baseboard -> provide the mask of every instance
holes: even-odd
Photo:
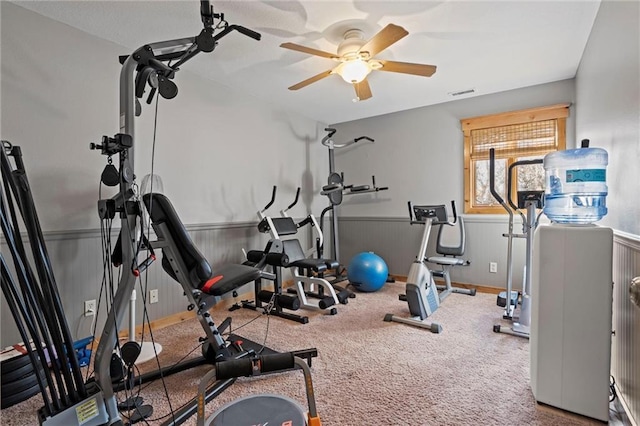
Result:
[[[150,322],[149,324],[143,324],[136,326],[135,331],[137,337],[140,337],[144,331],[145,336],[148,336],[149,330],[156,331],[189,320],[196,318],[196,310],[180,312],[166,316]],[[246,293],[239,294],[237,298],[220,300],[211,310],[213,312],[219,312],[228,310],[238,300],[243,300],[253,298],[253,292],[244,292]],[[129,334],[128,329],[119,331],[119,339],[129,339]]]

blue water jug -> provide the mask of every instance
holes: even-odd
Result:
[[[606,199],[608,191],[606,183],[606,167],[608,163],[608,153],[602,148],[579,148],[549,153],[544,158],[544,165],[546,181],[545,198],[543,211],[548,218],[555,222],[570,224],[589,224],[600,220],[607,214]]]

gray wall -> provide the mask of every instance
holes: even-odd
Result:
[[[631,2],[606,0],[602,3],[576,77],[576,99],[577,103],[576,128],[578,139],[589,138],[593,146],[605,148],[609,154],[609,165],[607,171],[609,193],[607,200],[609,212],[601,223],[631,234],[640,235],[640,199],[638,193],[640,178],[640,66],[640,33],[639,24],[640,4],[636,1]]]
[[[638,167],[640,158],[640,2],[604,0],[601,5],[576,76],[576,99],[577,103],[576,132],[578,138],[590,138],[593,146],[604,147],[609,153],[609,164],[607,174],[609,193],[607,200],[609,212],[601,223],[617,230],[616,243],[614,247],[614,298],[613,323],[615,334],[612,339],[612,373],[619,389],[619,395],[625,403],[635,424],[640,420],[640,373],[637,361],[640,357],[640,309],[629,300],[629,285],[632,278],[640,275],[640,198],[638,194],[640,178]]]
[[[97,210],[99,179],[107,158],[87,149],[90,142],[99,142],[102,135],[111,136],[119,131],[119,55],[132,53],[133,48],[119,46],[4,1],[1,5],[1,45],[2,138],[21,146],[41,223],[50,245],[49,249],[72,333],[90,326],[82,315],[84,300],[97,299],[102,277]],[[272,185],[278,185],[279,191],[273,214],[290,203],[298,186],[303,186],[302,200],[290,214],[297,218],[311,211],[318,213],[326,202],[320,197],[314,198],[326,176],[328,167],[326,151],[320,142],[325,125],[266,103],[190,73],[188,62],[176,76],[180,94],[172,101],[160,100],[154,172],[163,178],[164,190],[213,264],[242,261],[241,248],[262,248],[262,238],[253,228],[258,212],[270,198]],[[152,268],[151,288],[160,288],[160,303],[149,307],[152,320],[185,310],[185,299],[177,285],[169,281],[157,262]],[[150,172],[154,107],[144,104],[143,115],[136,120],[135,164],[139,178]],[[1,345],[6,346],[17,342],[13,322],[3,301]],[[102,198],[113,196],[112,188],[103,188]],[[147,42],[166,40],[166,36],[160,28],[156,39]],[[194,60],[215,60],[215,53]],[[7,247],[2,243],[2,253],[8,255]]]
[[[403,226],[404,233],[400,235],[385,227],[390,223],[401,226],[395,222],[384,222],[390,218],[408,222],[407,201],[426,204],[447,204],[454,199],[460,213],[463,209],[463,135],[459,121],[464,118],[540,106],[574,102],[574,79],[557,82],[471,98],[336,125],[335,142],[346,141],[361,135],[367,135],[376,140],[373,144],[359,144],[336,152],[336,170],[345,172],[345,182],[354,184],[369,183],[373,174],[379,186],[390,186],[388,191],[346,197],[339,209],[341,221],[340,236],[342,261],[347,263],[351,255],[364,250],[374,250],[392,254],[386,260],[392,273],[406,275],[410,264],[416,256],[422,231],[420,227]],[[467,268],[454,268],[451,274],[454,281],[501,287],[506,284],[506,238],[502,237],[508,226],[506,215],[466,215],[467,243],[466,257],[473,263]],[[524,245],[517,241],[514,246],[513,280],[516,288],[521,288],[524,259]],[[567,125],[567,145],[574,146],[575,108],[571,107]],[[489,262],[498,262],[498,273],[489,273]],[[522,227],[517,219],[515,230],[519,232]],[[374,227],[371,218],[381,220]],[[359,218],[363,222],[356,227]]]
[[[118,103],[120,67],[117,56],[131,53],[134,48],[119,46],[27,10],[9,2],[1,2],[2,18],[2,138],[22,146],[38,207],[48,213],[40,215],[44,231],[61,231],[98,228],[99,223],[96,211],[99,177],[107,159],[88,148],[89,142],[99,142],[102,135],[111,136],[119,131],[119,110]],[[320,210],[325,200],[313,200],[313,194],[324,179],[328,168],[325,150],[320,141],[324,125],[258,100],[246,94],[232,92],[225,86],[190,73],[188,62],[175,77],[180,91],[175,100],[160,100],[154,171],[162,177],[166,194],[179,206],[184,206],[183,220],[190,224],[246,221],[256,219],[256,213],[269,199],[272,185],[278,184],[282,192],[278,209],[292,201],[296,186],[304,185],[304,199],[293,214],[309,209]],[[154,105],[146,105],[143,99],[143,114],[136,121],[135,162],[139,178],[150,172],[154,114]],[[200,61],[215,61],[215,53],[193,59]],[[159,28],[157,38],[148,42],[165,40],[166,35]],[[103,196],[110,196],[112,191],[104,189]]]

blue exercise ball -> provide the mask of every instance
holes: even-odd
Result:
[[[349,280],[356,289],[366,292],[374,292],[380,290],[386,282],[388,275],[388,267],[381,257],[372,252],[362,252],[353,257],[348,265],[347,274]]]

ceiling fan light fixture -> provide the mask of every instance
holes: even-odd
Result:
[[[368,62],[364,61],[360,59],[353,59],[355,60],[346,61],[340,64],[336,72],[348,83],[352,84],[361,82],[365,79],[372,69]]]

